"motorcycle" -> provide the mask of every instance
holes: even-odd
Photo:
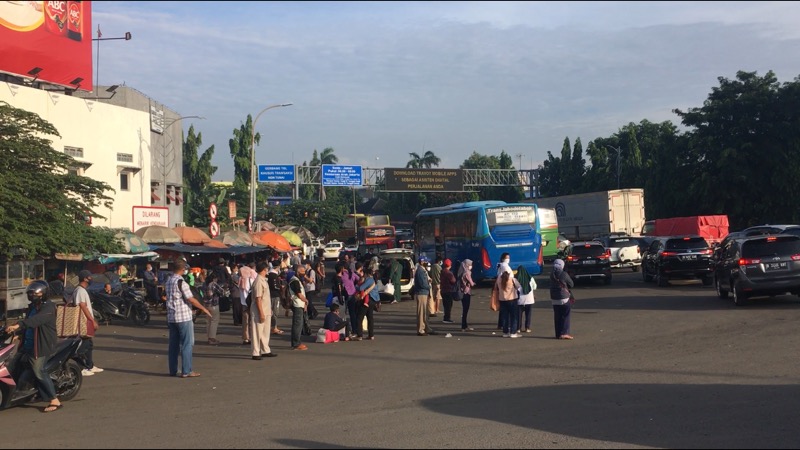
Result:
[[[150,319],[150,314],[148,306],[143,297],[136,289],[129,285],[123,285],[118,295],[110,294],[103,292],[89,291],[94,315],[98,322],[110,323],[111,319],[122,320],[131,320],[137,325],[142,326],[147,324]]]
[[[34,375],[31,368],[22,364],[22,354],[19,350],[21,340],[16,334],[6,332],[5,326],[0,326],[0,409],[6,408],[34,401],[40,401]],[[69,401],[77,395],[82,385],[82,367],[73,360],[82,344],[82,340],[77,338],[59,340],[54,353],[45,364],[45,370],[53,382],[57,396],[60,401]]]

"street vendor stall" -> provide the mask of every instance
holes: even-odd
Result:
[[[32,281],[44,278],[44,260],[9,260],[0,262],[0,312],[4,318],[21,316],[25,309],[29,303],[25,291],[27,287]]]

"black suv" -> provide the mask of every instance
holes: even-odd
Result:
[[[786,234],[767,236],[726,238],[722,243],[715,266],[714,280],[717,293],[720,298],[727,298],[732,291],[734,303],[738,306],[745,305],[750,297],[761,295],[780,295],[788,292],[800,296],[800,237]]]
[[[705,286],[711,285],[713,278],[713,252],[706,240],[696,235],[682,236],[656,237],[642,256],[642,272],[644,281],[648,282],[656,279],[658,286],[667,286],[670,279],[685,278],[700,278]]]
[[[601,278],[607,286],[612,280],[610,261],[610,253],[603,244],[597,241],[588,241],[586,242],[574,242],[567,246],[564,251],[559,254],[564,258],[565,266],[565,271],[573,280]]]

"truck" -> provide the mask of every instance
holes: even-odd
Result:
[[[729,232],[729,221],[727,215],[702,215],[698,216],[676,217],[651,220],[646,222],[642,234],[646,236],[698,235],[704,238],[708,243],[713,245],[718,243],[724,239]]]
[[[613,233],[624,233],[631,236],[640,235],[645,222],[644,197],[644,190],[640,188],[630,188],[570,195],[532,199],[527,201],[537,204],[537,208],[553,208],[556,212],[559,232],[572,241],[587,240]]]

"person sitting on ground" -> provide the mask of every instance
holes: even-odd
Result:
[[[326,314],[322,328],[332,332],[336,332],[340,335],[339,340],[350,341],[349,337],[351,333],[349,322],[340,316],[340,305],[334,301],[330,307],[330,311]]]

